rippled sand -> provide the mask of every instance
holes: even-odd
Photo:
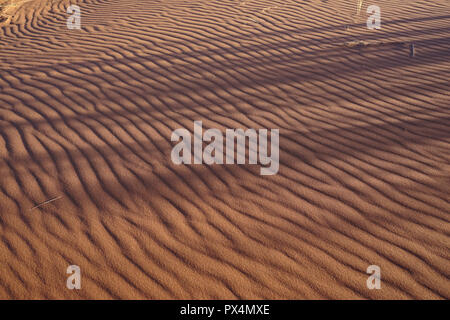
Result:
[[[382,13],[382,29],[367,30],[365,7],[355,17],[356,1],[180,0],[143,1],[131,0],[45,1],[34,0],[7,10],[0,29],[0,299],[84,298],[351,299],[441,299],[450,297],[450,88],[450,1],[377,1]],[[204,128],[280,128],[280,169],[277,175],[261,176],[256,165],[174,165],[171,160],[171,132],[178,128],[192,129],[194,120],[202,120]],[[66,289],[66,266],[74,264],[81,267],[82,290]],[[69,30],[66,26],[68,4],[80,5],[82,30]],[[369,290],[366,286],[368,265],[381,266],[382,290]],[[415,57],[409,55],[411,42],[415,47]]]

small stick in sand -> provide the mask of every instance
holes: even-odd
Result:
[[[357,9],[357,15],[359,16],[360,13],[362,8],[363,2],[363,0],[358,0]]]
[[[37,205],[30,209],[29,209],[30,211],[46,204],[50,203],[59,199],[63,197],[64,196],[60,196],[56,197],[41,203]]]
[[[409,55],[411,58],[415,56],[415,47],[414,43],[410,43],[409,51]]]

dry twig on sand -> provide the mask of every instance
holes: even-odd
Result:
[[[62,198],[64,196],[59,196],[57,197],[56,197],[41,203],[37,205],[30,209],[29,209],[30,211],[37,208],[49,203],[50,203],[57,200]]]
[[[359,15],[361,11],[363,3],[363,0],[358,0],[357,7],[357,15]]]

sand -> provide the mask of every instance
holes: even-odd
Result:
[[[0,25],[0,299],[450,299],[450,85],[450,1],[378,0],[382,15],[381,30],[367,30],[366,0],[357,16],[357,1],[229,0],[85,0],[32,0],[8,9]],[[280,137],[280,168],[277,175],[261,176],[256,165],[175,165],[170,159],[172,131],[178,128],[192,129],[194,120],[203,121],[204,128],[279,128]],[[66,8],[71,4],[80,5],[82,30],[68,30]],[[66,289],[68,265],[80,266],[82,287],[79,291]],[[366,268],[372,264],[381,267],[381,289],[368,290]],[[413,58],[409,55],[412,42],[416,51]]]

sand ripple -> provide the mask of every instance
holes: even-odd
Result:
[[[365,29],[366,12],[356,18],[354,1],[176,0],[148,1],[127,0],[33,1],[23,4],[0,31],[0,298],[287,298],[393,298],[450,298],[450,108],[449,85],[450,63],[450,5],[448,1],[376,1],[382,9],[382,29],[376,32]],[[193,120],[202,120],[204,128],[280,128],[280,172],[274,176],[260,176],[257,165],[175,166],[170,160],[172,130],[182,127],[192,130]],[[70,263],[82,267],[82,290],[67,291],[65,270]],[[67,30],[65,11],[70,2],[82,8],[82,30]],[[367,290],[365,269],[374,263],[382,269],[382,290]],[[360,39],[375,45],[349,48],[346,43]],[[408,43],[415,42],[416,57],[408,57]]]

